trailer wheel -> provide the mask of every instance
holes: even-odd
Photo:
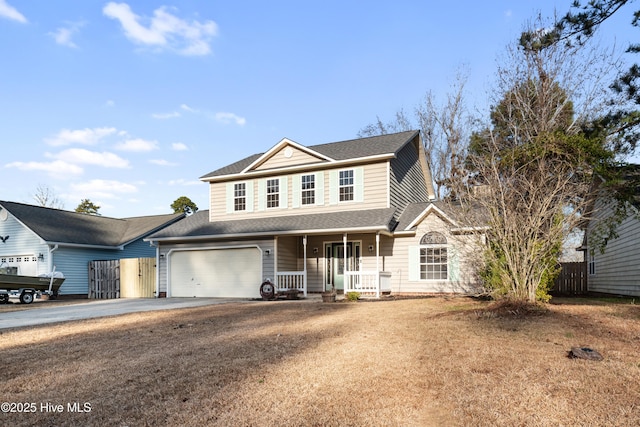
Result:
[[[275,298],[275,288],[273,284],[269,281],[266,281],[261,284],[260,288],[260,292],[261,296],[264,300],[270,300]]]
[[[33,302],[34,300],[34,293],[31,291],[23,291],[20,295],[19,299],[21,303],[25,304],[29,304]]]

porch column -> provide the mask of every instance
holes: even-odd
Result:
[[[277,252],[278,244],[278,236],[274,236],[274,249],[273,254],[274,276],[274,282],[273,282],[277,292],[279,288],[278,277],[278,267],[277,263],[278,257],[278,250]]]
[[[375,278],[376,284],[376,297],[379,298],[380,296],[380,264],[379,260],[380,240],[380,234],[378,231],[376,234],[376,274]]]
[[[307,237],[305,234],[303,237],[303,294],[305,298],[307,295],[307,241]]]
[[[348,259],[347,254],[347,233],[343,233],[343,275],[344,279],[343,290],[346,296],[347,290],[348,289],[350,289],[350,277],[345,273],[348,271],[347,266]]]

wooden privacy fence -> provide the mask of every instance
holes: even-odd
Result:
[[[554,293],[570,295],[577,295],[587,293],[587,280],[586,263],[582,262],[569,262],[565,263],[561,263],[561,271],[555,281],[552,291]]]
[[[131,259],[92,261],[89,264],[89,299],[136,298],[146,297],[150,298],[155,296],[155,258],[133,258]]]

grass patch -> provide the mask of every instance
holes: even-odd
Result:
[[[2,424],[14,426],[53,425],[118,426],[124,425],[241,426],[255,425],[328,426],[395,426],[598,425],[635,426],[640,418],[640,367],[637,350],[640,345],[640,321],[635,315],[640,306],[592,304],[552,304],[537,312],[462,298],[430,298],[389,300],[375,304],[326,304],[302,301],[244,303],[142,313],[2,332],[0,342],[3,363],[3,401],[66,404],[70,402],[91,403],[90,413],[1,413]],[[573,346],[590,346],[605,356],[601,362],[568,359],[567,352]],[[611,316],[618,310],[630,310],[622,316]]]

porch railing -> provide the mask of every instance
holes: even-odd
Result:
[[[307,294],[307,290],[305,284],[305,271],[296,271],[282,272],[278,271],[276,275],[276,286],[278,292],[283,292],[289,290],[297,289],[298,291],[303,292],[304,296],[308,295]]]
[[[345,271],[345,293],[350,292],[357,292],[365,295],[362,296],[372,296],[379,297],[382,292],[390,291],[391,287],[391,273],[387,272],[365,271]]]

